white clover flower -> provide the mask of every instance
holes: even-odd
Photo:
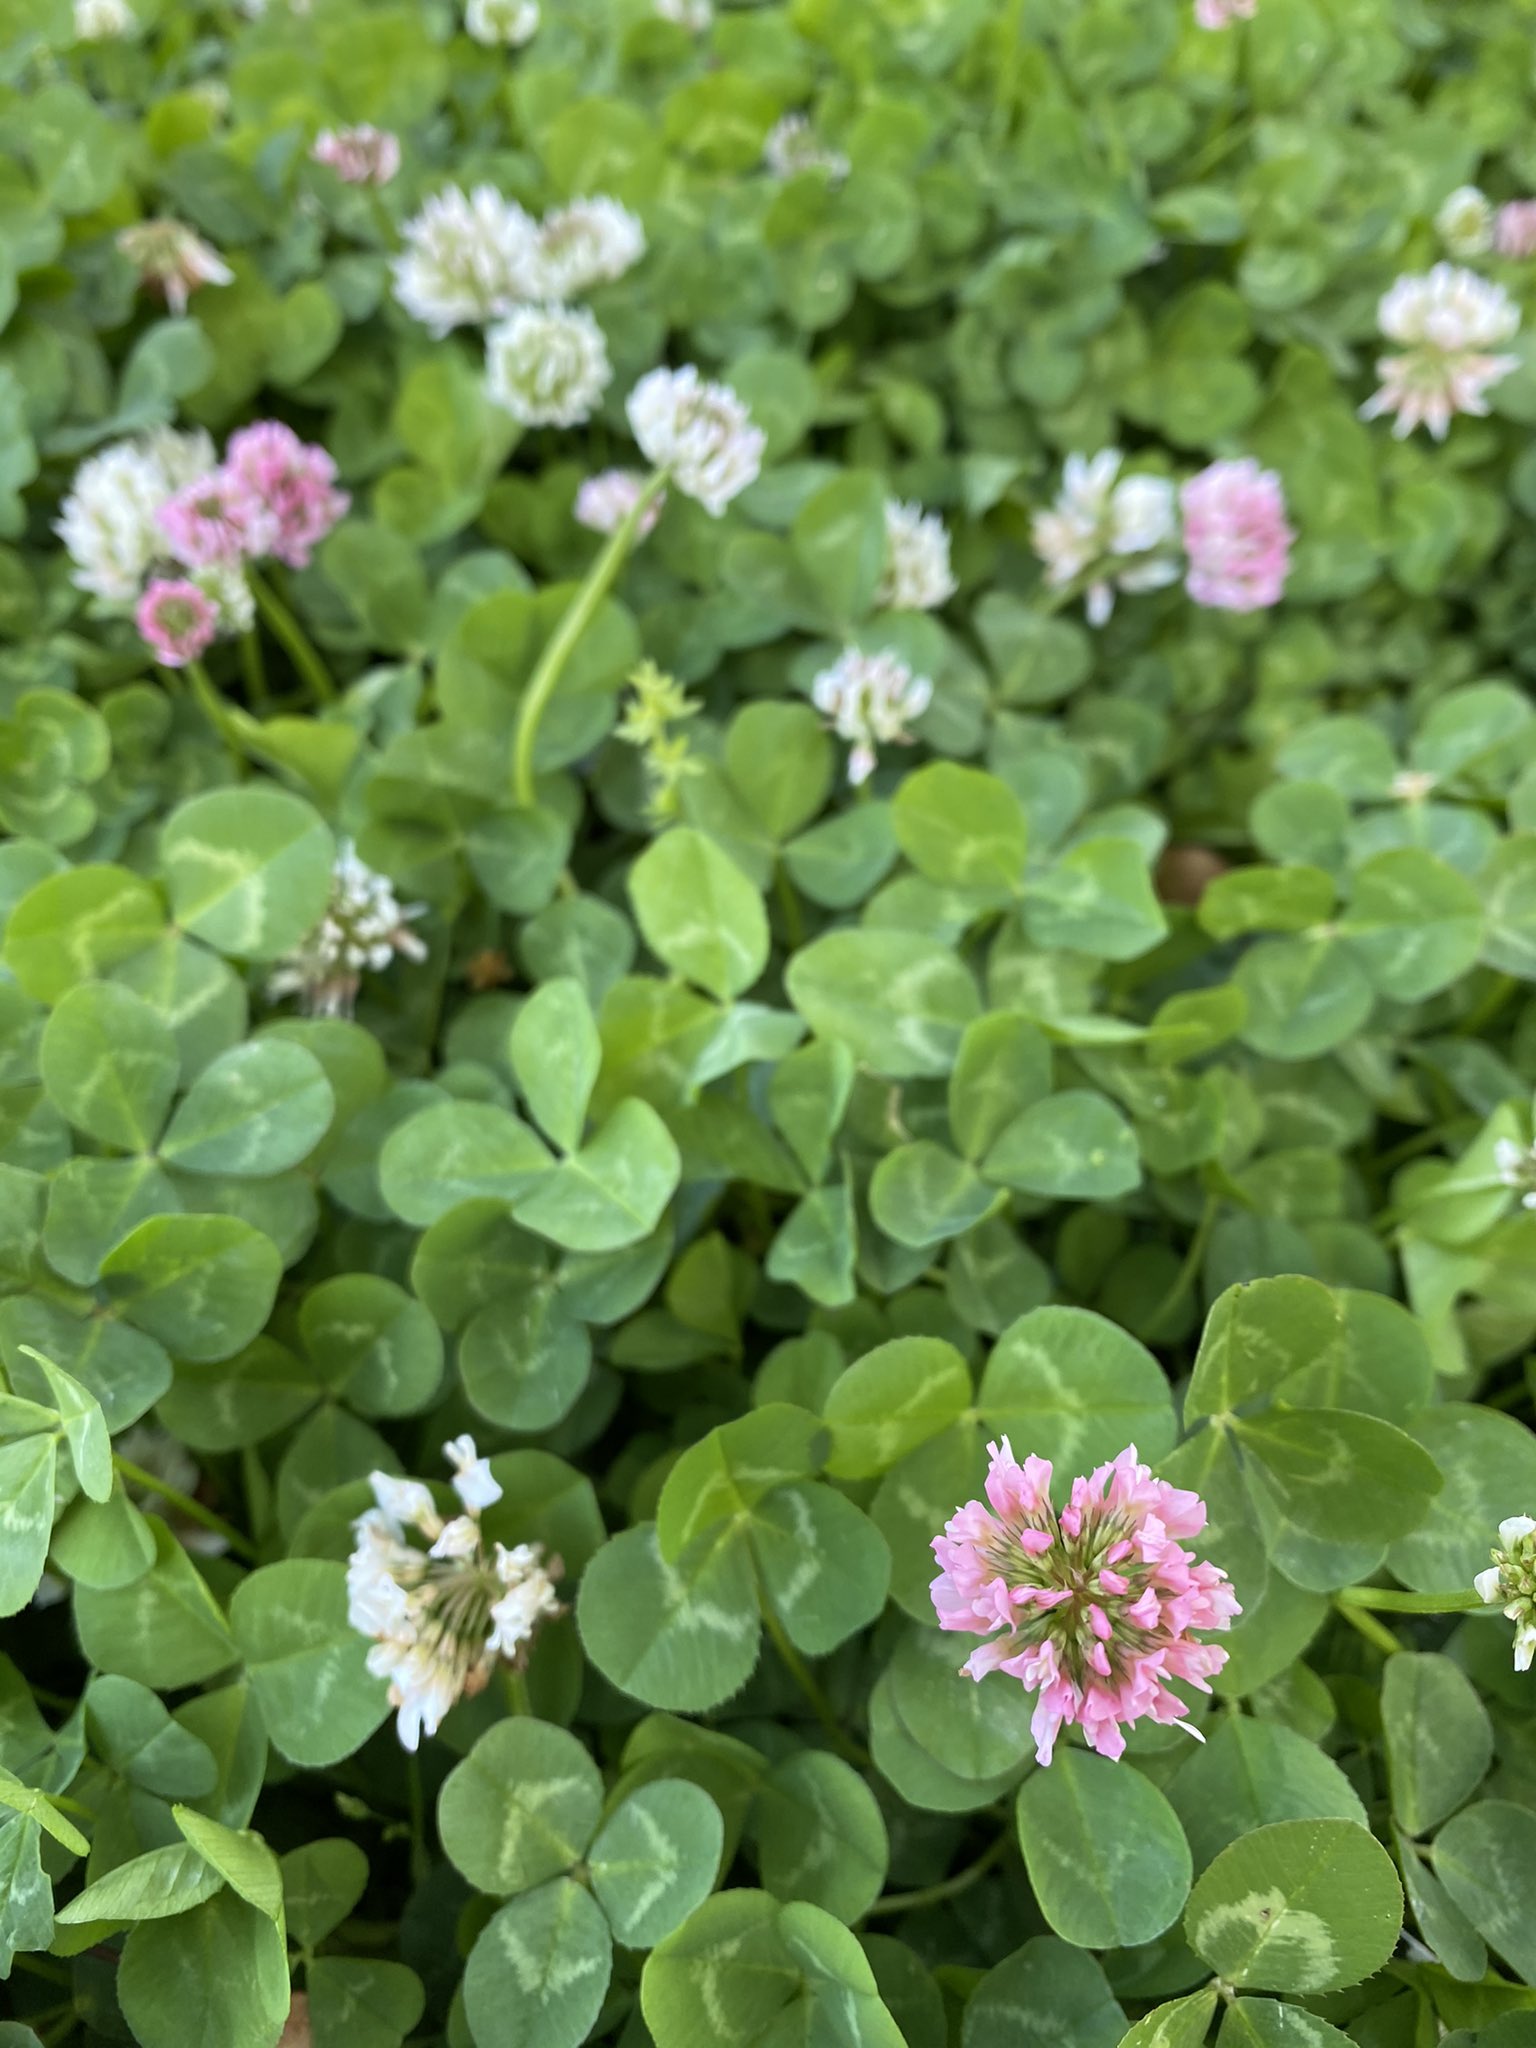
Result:
[[[876,766],[878,745],[909,744],[912,737],[907,728],[932,702],[932,683],[928,678],[915,675],[908,664],[890,650],[870,654],[850,646],[831,667],[817,674],[812,687],[812,700],[838,736],[852,743],[847,774],[855,787],[866,781]]]
[[[713,15],[711,0],[653,0],[653,9],[656,16],[696,34],[704,32],[711,26]]]
[[[157,517],[160,507],[183,485],[211,472],[215,466],[214,446],[206,433],[181,434],[164,427],[147,436],[115,443],[85,461],[77,471],[55,527],[75,568],[72,579],[76,586],[110,603],[130,603],[138,597],[150,565],[167,550]]]
[[[1065,462],[1062,488],[1052,508],[1035,516],[1031,531],[1032,545],[1046,567],[1046,585],[1058,589],[1084,578],[1087,621],[1102,626],[1112,613],[1116,591],[1134,592],[1160,588],[1176,580],[1180,572],[1177,556],[1178,519],[1176,491],[1169,480],[1142,475],[1121,478],[1122,453],[1108,448],[1089,459],[1073,453]]]
[[[171,218],[154,218],[133,223],[117,231],[116,247],[139,272],[141,286],[160,291],[173,315],[185,316],[191,293],[205,285],[225,286],[233,282],[234,274],[215,249],[187,224]]]
[[[409,929],[410,922],[424,914],[426,905],[401,906],[388,879],[363,863],[348,840],[339,843],[329,907],[313,934],[270,975],[266,991],[272,1001],[298,993],[309,1016],[350,1017],[365,973],[384,971],[398,955],[418,964],[428,956],[424,942]]]
[[[588,419],[601,401],[612,374],[603,331],[587,309],[552,305],[518,306],[507,319],[486,332],[486,386],[489,397],[524,425],[577,426]]]
[[[467,0],[464,15],[464,29],[472,39],[485,46],[521,47],[531,40],[540,25],[540,9],[536,0]]]
[[[887,564],[875,597],[878,604],[897,610],[930,610],[943,605],[957,588],[950,566],[950,540],[943,521],[935,514],[925,513],[919,504],[888,499],[885,509]]]
[[[701,503],[712,516],[720,516],[727,504],[758,477],[766,438],[738,396],[728,386],[703,380],[695,365],[676,370],[657,368],[641,379],[626,402],[630,424],[640,448],[655,467],[665,471],[681,492]]]
[[[481,323],[505,316],[521,301],[533,295],[537,279],[538,228],[530,215],[487,183],[468,193],[452,185],[430,198],[401,231],[405,247],[392,263],[395,297],[407,313],[440,339],[458,325]]]
[[[1389,794],[1397,800],[1407,802],[1420,802],[1426,799],[1438,785],[1439,777],[1431,771],[1423,770],[1403,769],[1395,774],[1390,785]]]
[[[131,33],[137,25],[137,18],[126,0],[74,0],[74,34],[79,41],[101,41],[121,38]]]
[[[347,1565],[348,1625],[374,1640],[366,1658],[369,1672],[388,1681],[401,1744],[414,1752],[423,1735],[433,1735],[456,1702],[484,1690],[499,1660],[523,1664],[539,1621],[562,1612],[554,1584],[564,1567],[535,1544],[507,1549],[498,1542],[487,1556],[478,1515],[502,1495],[467,1434],[444,1445],[466,1513],[442,1523],[423,1484],[376,1472],[370,1476],[378,1505],[353,1522],[354,1547]],[[409,1540],[409,1530],[433,1539],[425,1551]]]
[[[821,170],[832,182],[840,182],[849,175],[850,162],[844,154],[819,142],[807,117],[801,113],[791,113],[782,117],[767,134],[763,148],[763,164],[772,176],[783,180],[806,170]]]
[[[501,1499],[502,1489],[492,1475],[488,1461],[479,1456],[473,1437],[466,1433],[444,1444],[442,1451],[454,1468],[453,1487],[468,1510],[477,1514]]]
[[[1383,384],[1359,411],[1363,420],[1394,413],[1393,435],[1402,439],[1422,423],[1436,439],[1444,439],[1454,415],[1486,416],[1488,390],[1520,365],[1517,355],[1493,352],[1519,332],[1521,313],[1502,287],[1461,268],[1442,262],[1426,274],[1401,275],[1380,301],[1377,320],[1386,338],[1401,345],[1405,353],[1379,358],[1376,367]]]
[[[634,266],[645,253],[646,239],[641,221],[619,202],[605,195],[577,199],[547,214],[538,228],[536,259],[540,297],[560,302],[586,291],[598,283],[616,280]]]
[[[1435,215],[1435,229],[1448,254],[1461,261],[1487,254],[1493,249],[1495,238],[1495,210],[1485,194],[1477,186],[1465,185],[1458,188],[1447,197]]]
[[[1505,1617],[1516,1623],[1512,1660],[1517,1671],[1527,1671],[1536,1657],[1536,1521],[1524,1514],[1503,1519],[1499,1526],[1499,1546],[1491,1551],[1492,1564],[1474,1577],[1474,1588],[1485,1604],[1501,1606]]]
[[[647,486],[648,480],[641,472],[614,468],[586,478],[577,490],[573,513],[578,523],[592,531],[611,535],[627,518]],[[665,505],[665,495],[662,491],[651,501],[640,518],[637,537],[644,538],[653,530]]]

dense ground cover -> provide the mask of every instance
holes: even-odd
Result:
[[[1524,0],[923,0],[705,2],[4,0],[0,7],[0,1397],[0,2048],[135,2040],[144,2048],[579,2048],[1119,2048],[1398,2048],[1536,2039],[1536,1445],[1527,1357],[1536,1338],[1536,725],[1532,643],[1536,81]]]

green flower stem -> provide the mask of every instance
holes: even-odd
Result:
[[[335,703],[338,693],[325,663],[293,613],[265,580],[251,569],[248,578],[259,613],[285,651],[317,702],[323,704]]]
[[[531,808],[536,802],[534,754],[539,724],[571,656],[631,550],[645,514],[664,486],[664,472],[653,473],[625,518],[598,555],[548,643],[522,696],[513,742],[513,798],[518,807]]]
[[[509,1667],[504,1671],[504,1688],[510,1714],[516,1716],[531,1716],[533,1711],[526,1673],[521,1670]]]
[[[410,1806],[410,1869],[413,1883],[418,1886],[424,1883],[431,1871],[431,1860],[425,1841],[425,1800],[419,1753],[412,1752],[407,1759],[407,1772]]]
[[[253,1543],[237,1529],[200,1502],[114,1452],[112,1464],[125,1482],[135,1485],[158,1497],[177,1513],[221,1537],[235,1554],[252,1563],[257,1562],[259,1554]]]
[[[1422,1615],[1475,1611],[1487,1605],[1475,1589],[1446,1593],[1418,1593],[1389,1588],[1355,1586],[1342,1589],[1337,1596],[1337,1603],[1353,1608]]]
[[[188,663],[186,670],[193,694],[211,727],[238,767],[244,762],[244,749],[238,730],[215,684],[201,661],[193,660]]]
[[[240,650],[242,669],[252,709],[259,712],[268,711],[271,702],[265,674],[265,668],[259,636],[253,629],[240,635]]]
[[[963,1894],[1000,1862],[1007,1850],[1007,1835],[1001,1835],[972,1864],[952,1877],[927,1887],[903,1893],[889,1894],[876,1901],[868,1910],[865,1917],[888,1916],[919,1910]]]
[[[770,1600],[764,1595],[760,1603],[764,1622],[778,1654],[811,1706],[834,1749],[848,1761],[861,1769],[869,1760],[861,1747],[847,1736],[835,1712],[803,1658],[790,1640]]]
[[[1336,1611],[1380,1651],[1387,1656],[1399,1653],[1404,1647],[1393,1634],[1369,1612],[1347,1602],[1341,1597],[1336,1597],[1334,1604]]]

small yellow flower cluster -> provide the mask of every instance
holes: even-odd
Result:
[[[691,752],[686,732],[671,732],[668,728],[696,715],[703,706],[688,697],[680,684],[648,658],[627,678],[633,692],[615,733],[619,739],[642,751],[648,784],[648,808],[653,819],[660,821],[677,816],[682,782],[699,771],[699,762]]]

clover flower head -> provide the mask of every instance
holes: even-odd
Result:
[[[138,271],[142,287],[158,290],[175,316],[184,317],[191,293],[205,285],[223,286],[232,283],[234,274],[215,249],[185,223],[164,217],[135,222],[117,232],[116,247]]]
[[[612,535],[627,518],[644,491],[648,480],[641,472],[615,467],[586,478],[578,488],[574,506],[574,515],[579,524],[595,532]],[[638,526],[638,537],[643,538],[653,531],[665,505],[664,491],[653,499],[642,514]]]
[[[467,34],[476,42],[486,46],[521,47],[531,40],[540,25],[540,10],[537,0],[467,0],[464,15],[464,26]]]
[[[458,325],[482,323],[505,316],[521,301],[536,295],[538,230],[530,214],[486,183],[467,193],[453,184],[430,198],[402,228],[403,251],[393,261],[394,295],[405,311],[440,339]]]
[[[560,305],[524,305],[486,333],[486,386],[489,397],[525,426],[545,425],[567,427],[584,423],[600,403],[612,374],[603,330],[588,310]]]
[[[135,608],[135,625],[157,661],[168,667],[182,667],[199,658],[218,635],[220,613],[217,603],[196,584],[185,578],[157,578],[151,581]]]
[[[1001,1669],[1038,1696],[1032,1722],[1039,1764],[1049,1765],[1061,1727],[1075,1723],[1098,1754],[1117,1759],[1125,1748],[1124,1729],[1142,1720],[1180,1722],[1188,1709],[1166,1682],[1177,1678],[1204,1690],[1226,1661],[1226,1650],[1200,1641],[1194,1631],[1224,1631],[1240,1610],[1223,1571],[1181,1546],[1205,1527],[1206,1509],[1199,1496],[1155,1478],[1131,1445],[1111,1462],[1072,1482],[1067,1506],[1058,1511],[1050,1500],[1052,1464],[1032,1455],[1019,1465],[1006,1438],[990,1446],[985,1505],[974,1500],[958,1510],[932,1545],[941,1569],[930,1590],[941,1628],[989,1637],[961,1669],[974,1680]]]
[[[1512,1658],[1516,1671],[1529,1670],[1536,1656],[1536,1520],[1520,1514],[1499,1523],[1499,1543],[1490,1553],[1492,1564],[1474,1577],[1474,1589],[1486,1604],[1501,1607],[1505,1616],[1516,1624]]]
[[[950,566],[950,541],[946,527],[937,514],[925,512],[919,504],[890,499],[885,505],[886,566],[876,594],[876,603],[897,610],[932,610],[944,605],[957,588]]]
[[[643,225],[636,216],[616,200],[601,195],[576,199],[546,215],[537,229],[536,261],[540,297],[557,302],[572,298],[598,284],[619,279],[645,254],[646,242]]]
[[[214,469],[214,446],[205,433],[181,434],[165,427],[144,437],[116,442],[86,460],[77,471],[55,527],[74,566],[73,579],[76,586],[109,603],[130,603],[138,597],[151,564],[165,552],[166,541],[157,519],[161,507],[179,488]]]
[[[401,162],[401,146],[397,135],[368,123],[337,129],[325,129],[317,136],[310,150],[311,160],[332,170],[340,181],[346,184],[384,186],[397,175]]]
[[[1362,419],[1394,414],[1393,434],[1402,439],[1422,423],[1436,439],[1444,438],[1455,415],[1486,416],[1488,391],[1520,364],[1518,356],[1497,351],[1519,331],[1521,312],[1501,286],[1449,263],[1436,264],[1428,273],[1401,275],[1378,303],[1378,324],[1388,340],[1398,343],[1404,352],[1377,360],[1381,386],[1359,411]]]
[[[562,1612],[555,1588],[564,1566],[536,1544],[486,1546],[480,1515],[501,1497],[501,1489],[467,1434],[444,1445],[464,1512],[445,1520],[424,1483],[375,1471],[370,1477],[376,1504],[353,1522],[354,1546],[347,1567],[348,1617],[351,1627],[374,1640],[367,1656],[368,1670],[389,1682],[400,1742],[414,1752],[423,1736],[434,1735],[452,1705],[483,1690],[500,1661],[524,1665],[540,1622]]]
[[[670,22],[695,34],[703,33],[711,26],[713,19],[712,0],[653,0],[653,10],[657,18]]]
[[[818,140],[807,116],[802,113],[789,113],[777,121],[764,140],[763,164],[773,177],[783,180],[805,171],[821,171],[832,183],[839,183],[849,175],[850,163],[846,155],[823,144]]]
[[[1494,223],[1493,246],[1499,256],[1514,260],[1525,260],[1536,254],[1536,200],[1526,199],[1507,202],[1499,208]]]
[[[336,466],[326,449],[303,441],[294,431],[278,421],[259,421],[232,434],[227,444],[224,469],[260,505],[264,521],[264,546],[247,552],[270,554],[289,567],[302,568],[308,565],[313,550],[350,508],[349,495],[335,486]]]
[[[855,787],[866,781],[875,769],[880,745],[912,743],[908,726],[928,708],[934,690],[930,678],[916,675],[905,661],[888,649],[871,653],[852,647],[845,649],[834,664],[814,677],[811,699],[837,735],[851,743],[847,777]]]
[[[1424,801],[1438,785],[1440,778],[1435,772],[1419,769],[1403,769],[1394,775],[1389,788],[1389,794],[1398,801],[1415,803]]]
[[[754,481],[760,472],[765,440],[742,400],[727,385],[704,380],[694,365],[678,369],[657,368],[642,378],[628,397],[627,410],[631,428],[642,451],[656,468],[665,470],[678,489],[700,503],[713,517],[722,514],[727,504]]]
[[[275,531],[263,502],[242,477],[226,464],[187,484],[171,495],[158,509],[156,517],[168,552],[183,566],[196,569],[266,554]]]
[[[339,842],[329,905],[319,924],[298,949],[279,964],[266,984],[269,997],[275,1001],[292,994],[299,995],[307,1015],[349,1018],[353,1011],[364,973],[385,971],[398,956],[418,964],[427,958],[427,946],[409,926],[425,912],[425,905],[401,905],[388,878],[365,865],[350,841]]]
[[[237,636],[251,630],[255,622],[255,598],[240,560],[214,562],[187,570],[187,576],[215,606],[218,614],[217,633],[219,637]]]
[[[1488,254],[1494,247],[1495,211],[1487,196],[1475,185],[1463,185],[1449,194],[1437,211],[1434,220],[1436,232],[1448,255],[1460,262]]]
[[[1286,520],[1283,490],[1278,476],[1246,458],[1214,462],[1183,485],[1180,492],[1184,547],[1188,558],[1186,589],[1195,602],[1206,607],[1245,613],[1277,604],[1283,592],[1294,535]]]
[[[103,41],[121,38],[131,33],[137,24],[136,15],[126,0],[74,0],[74,34],[78,41]]]
[[[1195,0],[1194,16],[1197,27],[1207,31],[1221,31],[1231,26],[1237,19],[1254,19],[1258,0]]]
[[[1031,528],[1032,547],[1046,566],[1046,585],[1059,589],[1082,579],[1085,585],[1086,615],[1091,626],[1103,625],[1112,613],[1116,591],[1133,592],[1163,587],[1177,579],[1177,502],[1173,484],[1165,479],[1145,475],[1121,476],[1122,453],[1111,447],[1089,458],[1074,453],[1065,460],[1062,488],[1051,508],[1036,515]]]

